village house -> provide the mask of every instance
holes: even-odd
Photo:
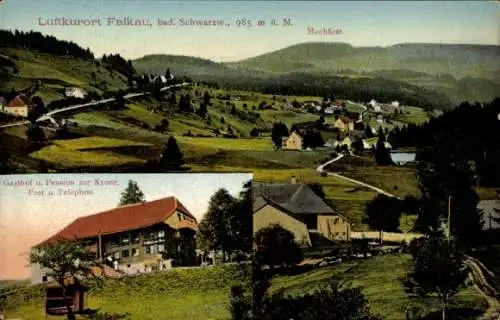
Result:
[[[392,106],[397,108],[397,107],[401,106],[400,105],[399,101],[392,101],[391,104]]]
[[[416,162],[416,153],[414,152],[399,152],[395,151],[390,153],[391,158],[392,162],[398,165],[402,166],[408,164],[412,164]]]
[[[325,240],[330,241],[350,241],[350,224],[345,217],[335,211],[309,187],[293,178],[291,183],[264,183],[254,182],[252,187],[253,195],[253,227],[254,233],[261,229],[273,224],[279,224],[285,229],[293,233],[297,242],[301,245],[306,247],[314,245]]]
[[[377,105],[378,105],[377,101],[374,99],[373,99],[367,104],[369,105],[373,108]]]
[[[81,88],[75,87],[69,87],[71,88],[66,88],[65,92],[65,96],[67,97],[71,97],[83,99],[86,95],[87,94],[85,90]]]
[[[382,124],[384,123],[384,119],[382,115],[378,115],[376,121],[377,123]]]
[[[303,137],[299,132],[295,131],[294,131],[287,137],[283,137],[283,144],[282,148],[286,150],[302,150],[303,148]]]
[[[24,117],[28,117],[28,114],[31,109],[35,107],[35,105],[31,99],[27,96],[24,94],[19,94],[8,103],[8,105],[2,108],[3,112],[10,114]]]
[[[78,218],[56,234],[33,247],[32,250],[39,250],[45,245],[49,245],[61,241],[71,241],[75,240],[87,243],[91,251],[95,252],[96,260],[104,263],[113,261],[115,269],[124,274],[135,274],[165,269],[171,266],[171,259],[164,259],[163,253],[191,253],[195,256],[195,236],[197,228],[197,223],[196,219],[183,204],[174,197],[167,197],[157,200],[122,206],[94,214]],[[31,283],[37,283],[49,281],[44,271],[39,265],[31,265]]]
[[[153,78],[153,82],[157,84],[165,84],[169,81],[168,80],[164,75],[158,75]]]
[[[354,129],[354,122],[351,118],[344,116],[342,117],[338,117],[334,123],[334,128],[338,128],[340,132],[346,132],[353,131]]]
[[[328,106],[330,107],[326,107],[324,110],[324,114],[326,115],[330,115],[334,114],[335,111],[337,106]]]
[[[381,112],[381,105],[377,104],[373,106],[374,113],[375,112]]]

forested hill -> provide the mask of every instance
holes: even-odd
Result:
[[[404,43],[386,47],[356,47],[346,43],[330,42],[308,42],[297,44],[275,51],[229,64],[234,67],[242,67],[274,72],[310,71],[317,70],[344,70],[348,69],[355,72],[373,72],[379,70],[391,70],[398,69],[419,72],[434,76],[441,74],[448,74],[458,79],[465,77],[490,78],[492,70],[500,71],[499,59],[500,53],[500,46],[486,45],[453,44],[419,43]]]
[[[470,161],[469,165],[480,178],[480,182],[484,186],[500,187],[500,171],[498,167],[500,160],[500,97],[489,103],[481,104],[464,103],[436,118],[431,118],[429,122],[420,125],[410,124],[403,128],[396,128],[389,134],[389,142],[395,147],[417,147],[420,151],[418,155],[419,160],[434,162],[436,157],[441,155],[451,159],[461,159],[461,161]]]
[[[59,56],[72,56],[76,58],[89,59],[94,59],[94,55],[89,48],[85,49],[73,42],[58,39],[53,36],[47,35],[43,35],[42,33],[33,31],[25,32],[17,30],[13,32],[9,30],[0,30],[0,38],[2,39],[0,46],[11,48],[19,48],[35,50],[41,52]]]
[[[332,94],[340,98],[358,101],[368,101],[375,99],[380,102],[389,103],[395,100],[401,101],[408,105],[421,107],[427,110],[439,109],[444,110],[451,108],[453,106],[452,102],[447,95],[438,91],[398,81],[391,80],[380,77],[354,77],[330,75],[328,76],[320,76],[299,72],[265,78],[247,78],[233,79],[225,82],[223,78],[218,81],[226,86],[238,89],[244,89],[273,94],[320,96],[328,96]]]

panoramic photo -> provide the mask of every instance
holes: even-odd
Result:
[[[251,291],[252,225],[251,196],[251,174],[243,173],[218,174],[200,173],[196,174],[93,174],[3,175],[1,179],[0,231],[4,240],[0,246],[0,309],[5,319],[229,319],[231,314],[231,290]]]
[[[224,177],[241,172],[253,173],[244,197],[228,189],[234,198],[252,201],[248,246],[236,260],[230,242],[241,233],[218,233],[214,245],[227,263],[250,268],[252,286],[238,286],[249,274],[213,274],[184,281],[185,274],[176,275],[188,289],[163,280],[114,286],[86,290],[84,308],[99,310],[84,316],[96,319],[160,319],[165,314],[189,319],[278,320],[347,319],[351,320],[500,319],[500,103],[499,1],[301,1],[126,1],[86,2],[67,0],[36,2],[7,0],[0,3],[0,174],[111,174],[138,177],[159,173],[187,176],[211,172]],[[41,319],[47,297],[38,284],[22,283],[35,291],[19,294],[12,279],[29,277],[2,272],[0,306],[8,319]],[[29,205],[36,199],[42,203],[62,196],[80,199],[93,196],[85,185],[53,188],[52,195],[23,178]],[[22,251],[54,243],[57,233],[78,217],[74,216],[40,238],[22,225],[25,235],[8,239],[33,239]],[[105,241],[104,221],[92,222],[91,245],[99,261],[107,262],[112,273],[114,252],[96,250],[95,241]],[[3,242],[1,270],[27,270],[9,262],[19,260],[17,241]],[[103,193],[102,207],[84,211],[86,216],[116,207],[117,198]],[[142,274],[146,270],[164,271],[171,262],[127,267]],[[12,179],[1,187],[2,215],[11,189]],[[214,259],[196,251],[196,264],[216,264]],[[220,278],[197,291],[189,285]],[[86,229],[77,225],[70,231],[77,236]],[[195,244],[209,237],[197,232]],[[193,182],[185,191],[195,192],[199,185]],[[104,180],[101,188],[117,188]],[[196,210],[180,198],[187,211]],[[198,229],[202,217],[193,213]],[[50,215],[50,206],[39,215]]]

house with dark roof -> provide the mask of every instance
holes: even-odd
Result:
[[[265,183],[253,182],[253,227],[254,233],[261,229],[273,224],[278,224],[293,233],[297,242],[303,246],[312,246],[326,239],[330,241],[350,241],[350,224],[346,218],[334,210],[307,185],[293,179],[291,183]]]
[[[19,116],[28,117],[28,114],[31,109],[35,107],[35,105],[31,99],[27,96],[24,94],[19,94],[10,101],[7,106],[3,108],[3,112]]]
[[[96,255],[96,260],[105,263],[109,262],[115,270],[125,274],[134,274],[164,269],[171,266],[171,259],[166,259],[165,255],[172,256],[195,254],[195,236],[197,229],[197,223],[196,219],[185,206],[174,197],[168,197],[157,200],[122,206],[94,214],[78,218],[57,233],[33,247],[32,250],[43,250],[43,247],[61,241],[79,241],[85,243]],[[50,280],[39,265],[31,265],[31,283],[38,283]]]

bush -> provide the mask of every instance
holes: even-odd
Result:
[[[276,224],[274,224],[260,230],[255,234],[255,242],[257,246],[257,256],[263,263],[271,267],[292,266],[297,264],[303,260],[303,252],[295,240],[293,233]]]

